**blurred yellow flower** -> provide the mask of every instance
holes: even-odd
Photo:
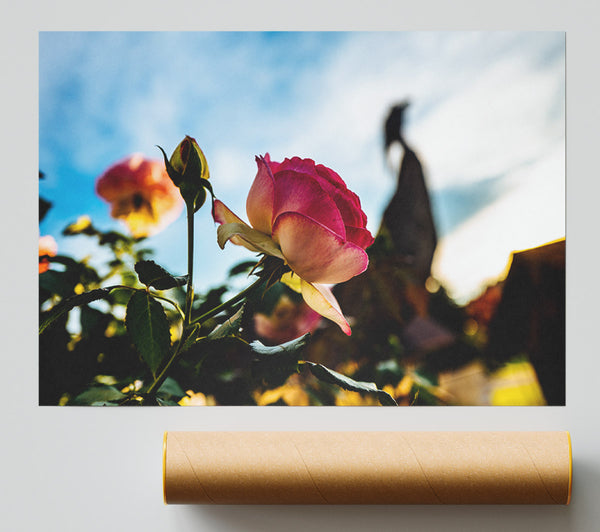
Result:
[[[186,395],[177,403],[181,406],[214,406],[217,404],[214,396],[210,395],[207,396],[200,392],[196,393],[191,390],[187,390]]]
[[[307,393],[298,381],[298,375],[292,375],[285,384],[277,388],[266,391],[262,393],[258,391],[254,391],[254,398],[258,406],[263,406],[275,403],[281,399],[289,406],[310,406],[310,399]]]
[[[347,391],[342,389],[336,394],[335,401],[336,406],[376,406],[380,404],[378,398],[373,394],[362,394],[358,392]]]

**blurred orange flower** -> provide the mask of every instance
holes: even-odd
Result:
[[[96,183],[96,191],[98,195],[111,204],[111,216],[124,222],[134,237],[143,237],[155,234],[177,219],[183,210],[184,202],[177,187],[173,183],[167,173],[163,162],[144,158],[141,154],[133,154],[110,167],[99,177]]]
[[[54,239],[50,234],[45,236],[39,237],[39,258],[45,255],[52,256],[56,256],[58,251],[57,245]],[[49,269],[49,262],[47,258],[43,259],[39,259],[39,273],[43,273]]]

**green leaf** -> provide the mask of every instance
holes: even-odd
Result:
[[[169,176],[173,182],[175,186],[179,187],[183,181],[183,177],[171,164],[167,155],[161,146],[156,146],[162,153],[164,159],[166,170]]]
[[[237,336],[239,332],[242,323],[244,310],[245,306],[242,306],[234,315],[218,326],[207,336],[210,341],[227,337]]]
[[[377,388],[376,384],[372,382],[356,381],[346,376],[328,368],[322,365],[307,361],[303,361],[304,365],[307,365],[314,376],[322,381],[339,386],[349,391],[364,393],[371,393],[376,394],[382,406],[397,406],[396,401],[387,393]]]
[[[157,397],[166,401],[174,399],[180,399],[186,395],[178,383],[172,377],[167,377],[163,383],[160,387],[157,392]]]
[[[85,391],[73,399],[73,404],[78,405],[83,405],[104,404],[111,403],[123,399],[127,396],[121,392],[116,388],[112,386],[95,386]]]
[[[81,334],[83,338],[103,337],[106,329],[112,317],[111,315],[102,312],[87,305],[82,305],[80,314]]]
[[[172,400],[168,399],[164,399],[160,397],[157,396],[156,399],[158,406],[179,406],[178,403]]]
[[[61,271],[49,270],[39,275],[39,285],[40,291],[44,291],[48,293],[48,297],[53,294],[55,294],[65,299],[73,295],[74,287],[78,283],[78,278],[69,272]]]
[[[239,275],[243,273],[249,273],[259,262],[251,259],[250,261],[244,261],[239,263],[235,265],[230,269],[228,273],[228,277],[231,277]]]
[[[201,331],[201,326],[195,323],[190,332],[184,337],[183,344],[180,349],[180,354],[188,350],[199,340],[199,336]]]
[[[42,334],[47,327],[58,318],[76,306],[86,304],[99,299],[107,299],[109,296],[109,289],[105,288],[99,288],[86,293],[73,296],[62,301],[50,310],[41,323],[39,327],[39,334]]]
[[[310,333],[289,342],[276,346],[265,346],[258,340],[251,343],[250,346],[256,357],[253,362],[252,367],[252,374],[255,379],[264,381],[267,385],[274,386],[281,385],[291,375],[298,372],[298,364],[300,355],[310,338]]]
[[[149,287],[155,288],[158,290],[164,290],[187,284],[188,276],[181,276],[177,277],[173,276],[163,268],[151,260],[143,260],[136,263],[134,267],[140,281],[142,283]]]
[[[132,295],[127,306],[125,322],[130,336],[142,358],[148,365],[154,377],[159,366],[170,351],[170,337],[169,324],[163,307],[145,290],[137,290]]]
[[[258,340],[253,341],[250,345],[253,351],[260,357],[265,357],[298,355],[308,342],[310,338],[310,333],[307,334],[288,342],[275,346],[266,346]]]
[[[99,238],[99,244],[102,245],[108,244],[107,245],[111,246],[115,245],[120,242],[125,244],[129,244],[132,240],[131,238],[127,236],[122,233],[115,231],[107,231],[109,232],[100,233],[98,234]]]

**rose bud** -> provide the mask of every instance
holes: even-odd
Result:
[[[332,170],[309,159],[291,158],[280,163],[272,162],[267,153],[264,157],[257,157],[258,172],[247,197],[247,213],[251,226],[244,222],[218,200],[214,203],[213,215],[216,222],[222,224],[218,229],[218,243],[223,248],[228,239],[253,251],[280,258],[291,271],[283,276],[282,281],[299,291],[308,305],[321,315],[337,323],[347,335],[352,333],[333,294],[326,285],[344,282],[366,270],[369,261],[365,249],[373,243],[373,237],[366,227],[367,218],[361,207],[359,197],[349,190],[339,175]]]
[[[96,183],[96,193],[111,205],[111,216],[125,223],[134,237],[143,237],[155,234],[174,221],[181,213],[183,209],[183,202],[179,191],[173,184],[166,171],[162,162],[146,159],[141,154],[134,154],[108,168],[98,179]]]
[[[174,184],[179,187],[182,195],[187,204],[193,207],[194,212],[198,210],[204,203],[206,199],[206,188],[212,193],[209,181],[209,168],[204,154],[193,137],[186,136],[176,148],[168,161],[164,150],[159,147],[163,154],[167,171]]]

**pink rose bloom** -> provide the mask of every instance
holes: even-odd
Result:
[[[96,191],[98,195],[111,204],[111,216],[124,222],[134,237],[143,237],[155,234],[177,219],[183,210],[184,202],[178,189],[171,180],[166,171],[164,162],[146,159],[140,154],[135,154],[109,167],[98,179],[96,183]]]
[[[347,335],[352,332],[336,300],[327,285],[344,282],[365,271],[368,265],[368,256],[365,249],[373,243],[373,237],[366,228],[367,217],[362,210],[358,196],[349,190],[339,175],[332,170],[309,159],[291,158],[280,163],[272,162],[267,153],[264,157],[257,157],[258,172],[249,192],[246,207],[251,227],[238,217],[221,202],[215,201],[213,216],[221,225],[218,230],[218,242],[222,248],[228,240],[251,250],[280,258],[293,271],[283,276],[282,281],[301,293],[307,304],[318,313],[338,324]]]
[[[46,256],[56,256],[58,251],[57,245],[54,239],[50,234],[45,236],[39,237],[39,257]],[[49,269],[49,263],[48,259],[39,259],[39,273],[41,274]]]

